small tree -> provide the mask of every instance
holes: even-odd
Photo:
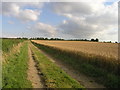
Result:
[[[98,42],[99,42],[99,39],[97,37],[95,41]]]
[[[45,38],[45,40],[48,40],[48,38]]]
[[[91,41],[96,41],[93,39],[91,39]]]

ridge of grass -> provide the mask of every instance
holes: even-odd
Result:
[[[25,41],[22,39],[1,39],[2,41],[1,46],[2,44],[2,49],[3,53],[8,52],[10,51],[12,47],[13,47],[21,42]]]
[[[52,62],[41,52],[40,51],[39,49],[32,45],[32,47],[31,47],[35,61],[37,62],[37,66],[41,71],[43,73],[41,73],[44,80],[45,80],[45,85],[46,83],[47,88],[83,88],[83,86],[78,83],[80,82],[78,82],[65,73],[62,69]]]
[[[79,72],[81,72],[87,75],[95,78],[97,80],[95,81],[104,85],[109,88],[120,88],[120,78],[118,70],[119,70],[120,66],[119,66],[120,64],[118,63],[113,63],[113,64],[111,63],[112,61],[110,63],[108,62],[104,62],[104,58],[96,56],[95,57],[93,56],[91,57],[86,55],[82,53],[80,54],[82,55],[75,53],[77,52],[71,52],[59,49],[60,48],[57,48],[50,46],[39,44],[38,44],[34,42],[32,42],[35,46],[44,51],[48,54],[55,58],[55,59],[60,60],[66,65],[68,65],[74,69],[75,70]],[[103,64],[103,65],[101,64],[102,62]]]
[[[28,55],[28,42],[23,42],[23,44],[20,48],[20,52],[17,52],[10,56],[12,57],[8,58],[8,63],[7,63],[3,65],[2,76],[3,76],[2,79],[2,85],[3,83],[2,87],[5,88],[28,88],[32,87],[31,82],[27,80],[27,71],[28,67],[27,62],[29,60]]]

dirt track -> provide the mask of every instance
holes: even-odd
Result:
[[[61,68],[69,75],[76,80],[82,85],[86,88],[105,88],[103,85],[96,83],[94,79],[85,75],[81,73],[79,73],[74,70],[68,66],[67,66],[63,63],[58,60],[56,60],[52,57],[46,53],[44,51],[40,50],[43,54],[47,56],[50,60],[56,64]]]
[[[104,86],[95,82],[93,78],[87,76],[81,73],[79,73],[74,70],[68,66],[64,65],[64,63],[60,62],[60,61],[55,59],[49,55],[39,49],[43,54],[47,57],[58,66],[61,68],[69,75],[73,78],[75,79],[82,85],[86,88],[106,88]],[[30,59],[28,65],[29,63],[28,78],[32,83],[34,89],[35,88],[43,88],[44,86],[44,82],[42,82],[42,80],[38,74],[38,72],[39,72],[35,66],[36,65],[32,57],[32,53],[29,47],[29,55]]]
[[[41,72],[37,70],[36,64],[34,60],[33,61],[32,53],[30,47],[30,45],[28,50],[29,58],[28,66],[29,64],[28,69],[28,80],[30,80],[32,84],[33,88],[44,88],[44,86],[41,78],[39,74],[37,73]]]

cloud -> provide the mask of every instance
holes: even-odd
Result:
[[[35,24],[31,27],[30,25],[28,28],[29,29],[40,34],[40,35],[48,37],[54,37],[56,34],[56,28],[50,25],[39,22]]]
[[[114,36],[118,34],[115,32],[119,29],[117,27],[118,21],[118,7],[117,2],[112,3],[114,4],[109,5],[105,5],[104,2],[106,0],[101,0],[103,1],[93,2],[83,2],[71,3],[73,2],[52,3],[51,9],[52,7],[53,12],[64,16],[68,18],[65,20],[60,24],[59,24],[57,28],[63,33],[61,34],[67,34],[73,36],[71,37],[80,38],[88,38],[88,39],[92,38],[96,38],[98,37],[103,40],[106,39],[117,40],[117,37]],[[109,33],[110,32],[112,33]]]
[[[53,3],[52,6],[52,8],[54,11],[55,12],[61,15],[61,14],[65,16],[67,16],[67,15],[72,13],[72,15],[78,15],[91,14],[92,13],[91,8],[90,6],[87,6],[85,2],[78,3],[74,2],[58,2],[60,3],[56,2],[58,3]],[[57,7],[58,7],[58,8],[57,9]]]
[[[33,2],[16,2],[20,7],[27,7],[39,9],[43,7],[44,5],[44,3],[42,2],[34,2],[35,1],[33,0]]]
[[[26,10],[22,10],[20,11],[18,16],[17,17],[23,21],[25,22],[28,21],[37,21],[38,19],[39,14],[40,16],[40,12],[39,12],[36,10],[37,11],[33,10],[25,9]]]
[[[69,15],[72,14],[72,16],[84,16],[92,14],[95,12],[100,10],[104,8],[104,1],[106,0],[98,0],[100,1],[96,0],[89,0],[89,2],[58,2],[60,3],[56,2],[57,3],[53,2],[51,6],[52,10],[58,14],[66,16],[69,14]]]
[[[50,2],[51,7],[48,7],[50,11],[51,9],[54,13],[59,15],[59,17],[63,16],[66,17],[64,21],[59,24],[55,27],[52,26],[41,22],[38,22],[39,16],[41,15],[41,8],[42,8],[44,4],[43,3],[36,2],[34,3],[28,3],[23,2],[19,3],[3,3],[2,7],[3,11],[3,15],[17,18],[24,22],[34,21],[38,21],[35,24],[35,25],[28,26],[28,28],[37,34],[47,37],[48,36],[60,36],[63,38],[69,36],[69,37],[78,38],[88,38],[86,39],[95,38],[99,38],[102,40],[117,40],[118,32],[117,33],[118,28],[117,23],[118,25],[118,7],[117,2],[112,3],[114,4],[106,5],[104,2],[109,0],[89,0],[89,2]],[[50,22],[54,22],[54,20]],[[45,6],[46,9],[47,6]]]
[[[58,25],[58,27],[63,34],[67,34],[70,35],[75,38],[91,38],[92,36],[93,35],[97,33],[98,32],[100,31],[96,29],[98,29],[98,27],[94,25],[90,25],[88,24],[83,20],[76,19],[74,18],[75,19],[65,20],[64,20],[62,24]]]
[[[93,24],[97,23],[98,24],[102,24],[107,25],[105,24],[109,25],[112,24],[110,25],[115,24],[113,25],[117,24],[118,16],[118,7],[117,2],[113,3],[112,5],[104,6],[104,8],[100,10],[97,11],[91,15],[90,15],[87,17],[86,18],[87,20],[86,21],[90,22],[88,23],[93,23]]]
[[[40,4],[32,3],[17,3],[5,2],[3,3],[2,4],[2,13],[3,15],[11,17],[11,16],[14,17],[15,17],[23,21],[23,22],[30,21],[37,21],[38,20],[38,16],[39,16],[41,11],[39,11],[36,9],[24,9],[25,6],[30,5],[32,7],[37,8],[35,7],[39,8],[37,7],[42,8],[39,6],[43,4],[38,5]]]
[[[13,3],[2,3],[2,14],[8,16],[17,16],[19,14],[20,8],[17,4]]]

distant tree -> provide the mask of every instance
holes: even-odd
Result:
[[[98,42],[99,42],[99,39],[97,37],[95,41]]]
[[[50,38],[50,40],[54,40],[54,38]]]
[[[84,41],[87,41],[87,39],[84,39]]]
[[[96,41],[93,39],[91,39],[91,41]]]
[[[48,38],[45,38],[45,40],[48,40]]]
[[[90,39],[92,40],[90,41],[99,42],[99,39],[97,38],[95,39]]]

